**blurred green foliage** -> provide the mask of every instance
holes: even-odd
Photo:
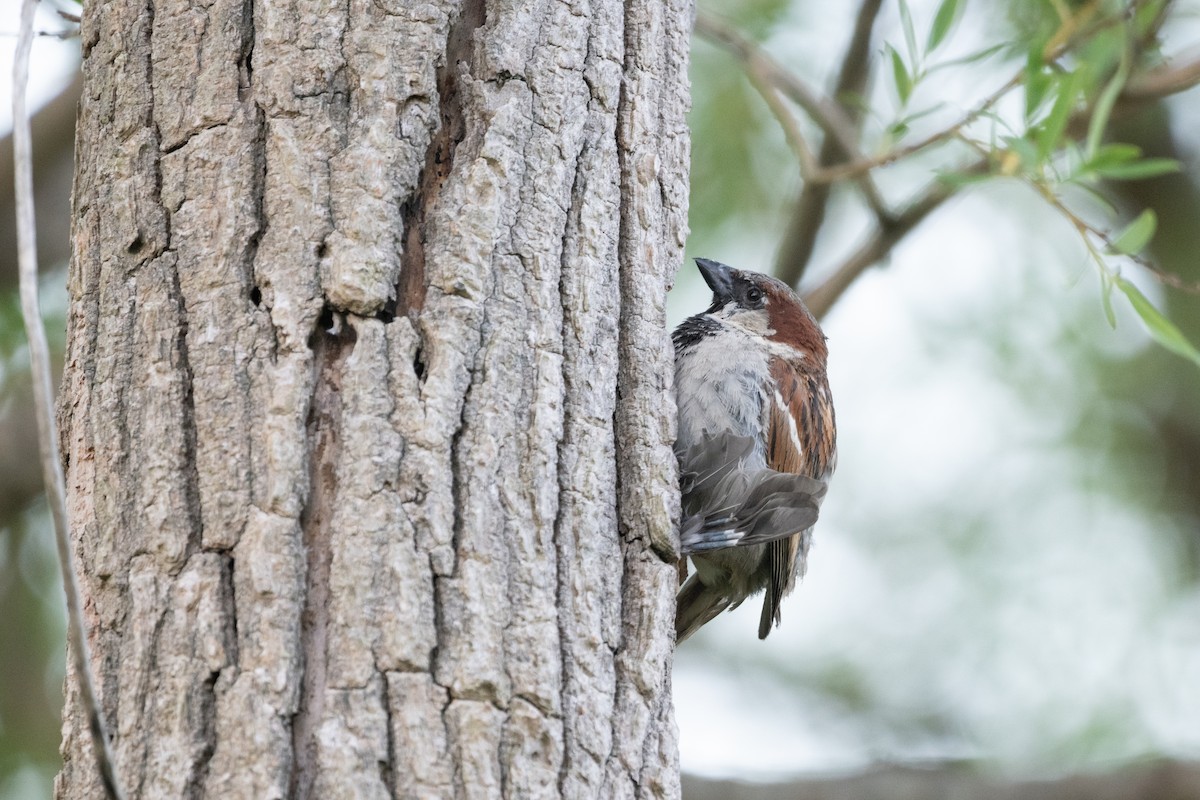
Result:
[[[0,648],[0,766],[0,798],[13,798],[46,796],[50,781],[58,769],[59,710],[61,705],[65,639],[65,613],[48,514],[42,503],[0,525],[0,641],[6,644]]]

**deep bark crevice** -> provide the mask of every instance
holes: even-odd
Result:
[[[195,397],[194,392],[194,376],[189,357],[187,337],[189,329],[189,319],[186,304],[179,281],[178,270],[171,270],[170,300],[175,304],[178,317],[178,327],[176,345],[179,362],[176,367],[181,377],[183,394],[180,424],[182,431],[184,448],[183,461],[187,466],[184,487],[186,495],[185,504],[192,521],[188,528],[187,550],[179,566],[181,570],[190,557],[202,547],[204,528],[204,520],[201,510]]]
[[[401,314],[415,320],[425,305],[425,260],[426,222],[438,199],[441,187],[453,168],[455,151],[466,135],[466,123],[463,111],[459,71],[461,63],[469,71],[472,56],[474,32],[485,23],[485,0],[466,0],[448,33],[444,59],[437,72],[437,91],[440,125],[426,150],[426,159],[413,194],[400,210],[404,233],[400,276],[393,301],[385,305],[385,322]]]
[[[352,352],[356,337],[353,328],[337,320],[335,314],[326,307],[310,340],[313,353],[314,384],[307,422],[309,462],[309,491],[300,522],[307,567],[300,635],[303,670],[298,708],[292,720],[293,761],[289,796],[295,800],[309,800],[319,768],[317,731],[324,714],[327,687],[327,628],[329,623],[331,547],[332,527],[338,495],[338,463],[341,452],[342,418],[341,386],[345,362]]]
[[[394,766],[397,760],[396,744],[393,726],[394,722],[392,713],[391,696],[389,689],[388,672],[381,669],[378,674],[381,685],[381,703],[384,711],[386,723],[386,761],[379,761],[380,780],[393,798],[397,795],[394,771]]]

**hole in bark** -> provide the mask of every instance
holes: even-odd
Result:
[[[141,235],[139,234],[134,239],[126,248],[126,252],[129,254],[136,254],[142,249],[145,243]]]
[[[318,318],[317,322],[308,339],[307,344],[310,350],[315,350],[322,337],[329,334],[334,324],[335,320],[334,314],[331,308],[325,306],[322,310]]]
[[[397,307],[397,301],[394,296],[386,302],[384,306],[376,315],[379,320],[386,324],[390,323],[394,320]]]
[[[424,382],[426,371],[426,365],[423,359],[423,348],[419,345],[415,350],[413,362],[414,371],[419,381]]]
[[[323,259],[327,256],[328,250],[327,242],[323,241],[318,245],[316,252],[317,259]]]
[[[326,305],[323,308],[307,341],[308,347],[314,350],[322,344],[327,347],[337,347],[346,346],[353,347],[357,340],[357,333],[349,322],[346,313]]]
[[[259,287],[256,286],[252,288],[249,297],[250,301],[257,307],[261,307],[262,297],[262,293]]]

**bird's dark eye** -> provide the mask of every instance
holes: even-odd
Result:
[[[747,305],[756,305],[760,303],[763,298],[763,294],[762,290],[752,285],[745,293],[745,298]]]

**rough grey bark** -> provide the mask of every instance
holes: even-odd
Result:
[[[670,687],[676,497],[665,294],[685,240],[688,3],[307,0],[117,1],[85,3],[68,347],[61,406],[72,515],[99,681],[125,783],[133,798],[670,797],[680,793]],[[95,797],[96,784],[69,678],[59,798]]]

